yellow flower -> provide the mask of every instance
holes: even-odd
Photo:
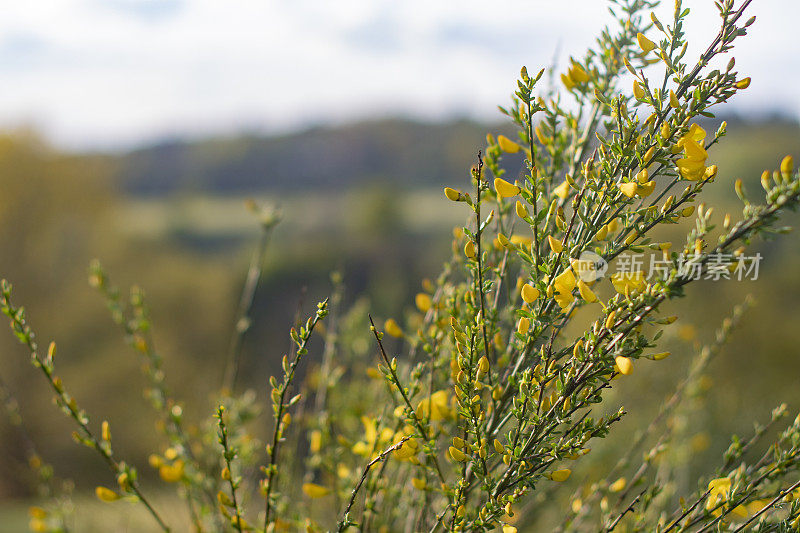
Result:
[[[636,182],[629,182],[625,183],[620,183],[618,186],[620,190],[623,194],[629,198],[633,198],[637,193],[638,185]]]
[[[566,88],[569,90],[573,89],[576,85],[576,83],[566,74],[561,73],[560,77]]]
[[[643,184],[638,185],[636,191],[639,196],[643,198],[648,196],[654,191],[655,185],[655,181],[651,180]]]
[[[422,400],[418,405],[416,411],[418,415],[425,417],[430,416],[431,421],[438,421],[451,418],[452,412],[449,406],[449,396],[447,391],[440,390],[433,393],[429,399]]]
[[[780,166],[780,173],[787,175],[791,175],[794,169],[793,162],[793,157],[790,155],[786,155],[783,159]]]
[[[302,491],[310,498],[320,498],[328,495],[331,491],[326,487],[313,483],[304,483],[302,486]]]
[[[416,456],[419,446],[417,440],[412,438],[404,442],[402,446],[393,452],[393,456],[397,459],[403,461],[407,461]],[[399,442],[402,438],[406,436],[403,432],[397,432],[395,435],[395,439]]]
[[[312,430],[309,435],[309,448],[312,453],[316,453],[320,451],[321,447],[322,438],[322,434],[320,430]]]
[[[721,503],[727,501],[731,486],[731,479],[726,477],[727,478],[719,478],[711,480],[708,485],[709,495],[705,505],[706,510],[711,510]]]
[[[638,81],[634,81],[633,84],[633,91],[634,97],[638,100],[644,100],[646,96],[646,92]]]
[[[548,243],[550,248],[553,253],[560,253],[563,249],[563,245],[561,241],[549,235],[547,236]]]
[[[623,356],[615,356],[615,362],[616,366],[621,374],[626,375],[630,375],[633,371],[633,367],[631,359]]]
[[[465,256],[473,260],[476,256],[476,247],[474,242],[470,240],[465,244],[464,249]]]
[[[745,89],[749,86],[751,82],[751,78],[750,77],[746,77],[741,80],[737,81],[735,85],[739,89]]]
[[[521,293],[522,299],[529,304],[534,302],[539,296],[539,291],[529,283],[522,286]]]
[[[426,481],[418,478],[412,478],[412,484],[416,489],[421,490],[425,490],[427,486]]]
[[[634,291],[640,291],[644,289],[646,282],[643,271],[636,271],[634,272],[624,272],[616,273],[611,276],[612,283],[616,291],[621,294],[625,294]]]
[[[515,210],[517,215],[524,220],[527,220],[529,217],[527,210],[521,201],[517,200],[515,207]]]
[[[554,299],[559,306],[562,310],[566,310],[569,306],[574,300],[574,296],[569,292],[565,293],[559,292],[554,293]]]
[[[648,53],[654,49],[656,45],[644,35],[641,33],[637,33],[637,40],[640,47],[644,53]]]
[[[590,78],[586,71],[581,66],[574,62],[569,70],[569,78],[575,83],[584,83],[589,82]]]
[[[504,525],[502,528],[502,533],[517,533],[517,528],[513,526],[509,525]]]
[[[377,421],[373,418],[362,415],[361,420],[365,433],[364,440],[356,443],[352,448],[353,453],[366,457],[373,453],[378,443]]]
[[[550,479],[557,482],[561,482],[565,481],[570,477],[571,473],[571,469],[560,469],[555,471],[550,474]]]
[[[577,280],[577,285],[581,298],[590,303],[597,302],[598,298],[585,282],[581,279]]]
[[[394,319],[391,318],[385,321],[384,328],[385,332],[394,337],[400,338],[404,335],[402,330],[398,324]]]
[[[172,465],[166,464],[162,464],[159,468],[159,475],[164,482],[172,483],[180,481],[183,478],[185,466],[184,461],[179,459],[175,461]]]
[[[32,506],[28,508],[28,513],[31,518],[40,519],[44,519],[48,517],[48,512],[44,509],[40,507],[36,506]]]
[[[37,518],[32,518],[29,522],[29,529],[34,532],[46,532],[50,529],[47,524],[44,520]]]
[[[512,197],[516,195],[520,192],[520,188],[516,185],[512,184],[505,180],[501,178],[496,178],[494,181],[494,186],[497,193],[499,197],[504,198]]]
[[[497,139],[499,145],[502,150],[508,153],[517,153],[520,149],[520,145],[509,139],[503,135],[499,135]],[[496,179],[495,183],[498,181]]]
[[[530,320],[525,317],[521,317],[518,323],[517,332],[521,335],[525,335],[528,333],[530,326]]]
[[[418,293],[415,298],[415,302],[416,306],[421,312],[425,313],[430,309],[432,305],[432,301],[431,297],[427,294],[423,293]]]
[[[569,194],[569,190],[570,188],[568,182],[565,181],[561,184],[553,189],[553,193],[559,198],[563,200],[567,198]]]
[[[219,503],[225,506],[229,507],[233,507],[234,505],[233,501],[232,500],[224,491],[220,490],[217,494],[217,499]]]
[[[704,161],[707,159],[708,155],[707,151],[695,140],[690,138],[684,140],[683,146],[685,154],[687,159],[694,161]]]
[[[454,446],[450,446],[448,450],[451,458],[458,462],[463,462],[467,460],[467,456],[460,450]]]
[[[627,482],[625,478],[621,477],[614,482],[608,487],[611,492],[620,492],[626,488]]]
[[[553,284],[556,291],[564,293],[570,293],[576,286],[576,279],[573,273],[571,268],[569,268],[559,275],[553,280]]]
[[[675,92],[672,90],[670,90],[669,97],[670,106],[675,109],[679,108],[680,104]]]
[[[528,237],[524,237],[519,235],[514,235],[509,239],[512,244],[517,245],[522,245],[528,247],[532,244],[532,238]]]
[[[95,490],[96,497],[102,501],[107,502],[112,502],[120,499],[121,497],[118,493],[112,490],[102,486],[98,486]]]
[[[445,196],[450,200],[456,202],[460,200],[461,198],[461,193],[454,189],[449,187],[445,187],[444,190]]]

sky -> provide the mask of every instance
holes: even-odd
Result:
[[[507,103],[522,64],[534,72],[555,62],[563,66],[570,55],[580,56],[604,26],[613,23],[605,0],[43,0],[19,2],[0,0],[0,128],[34,127],[59,147],[78,150],[118,150],[175,137],[196,138],[245,132],[279,133],[322,124],[336,124],[373,117],[399,115],[428,120],[465,116],[486,120],[500,119],[496,105]],[[800,0],[754,0],[749,12],[759,18],[736,48],[737,69],[754,80],[748,90],[737,96],[729,108],[743,114],[781,113],[800,118],[800,74],[797,39]],[[686,33],[699,44],[688,53],[696,55],[715,35],[718,18],[712,0],[684,0],[692,10]],[[674,2],[667,0],[657,13],[666,22]]]

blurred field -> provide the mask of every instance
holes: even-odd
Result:
[[[480,139],[478,125],[429,126],[428,144],[445,135],[448,154],[419,153],[417,135],[406,135],[374,150],[398,152],[409,159],[402,168],[358,166],[373,157],[354,158],[351,170],[339,161],[341,171],[359,179],[304,186],[303,182],[241,190],[221,190],[184,181],[161,192],[131,190],[131,156],[57,154],[32,135],[15,133],[0,139],[0,275],[15,284],[17,302],[24,303],[43,344],[53,337],[58,343],[62,379],[97,422],[107,418],[115,429],[118,452],[139,467],[146,480],[153,481],[145,457],[162,446],[150,428],[149,409],[142,397],[137,359],[127,349],[98,297],[85,283],[88,261],[97,256],[122,289],[137,283],[146,289],[156,327],[155,340],[165,360],[167,383],[186,404],[187,418],[195,421],[210,411],[210,393],[219,386],[236,304],[259,225],[242,204],[247,197],[278,206],[283,218],[272,239],[254,309],[254,330],[246,337],[241,386],[255,387],[263,396],[266,381],[289,342],[287,331],[299,306],[306,310],[330,291],[329,273],[337,269],[344,274],[347,304],[366,295],[376,316],[398,316],[409,306],[422,278],[435,276],[449,252],[451,229],[462,222],[462,211],[441,197],[441,184],[463,185]],[[702,282],[689,306],[679,303],[674,308],[684,317],[665,334],[674,354],[669,371],[654,372],[646,366],[615,392],[615,400],[637,410],[620,425],[620,443],[662,402],[701,343],[708,342],[729,308],[753,292],[759,302],[711,370],[708,382],[716,384],[692,421],[698,434],[697,465],[725,448],[730,432],[742,432],[782,400],[800,408],[800,331],[794,326],[800,313],[800,242],[795,235],[757,245],[764,257],[760,279],[755,282]],[[75,478],[78,494],[87,495],[95,484],[111,482],[102,466],[89,451],[76,447],[69,437],[71,425],[52,405],[44,384],[28,363],[26,355],[7,332],[0,335],[0,374],[17,396],[30,434],[59,476]],[[760,196],[759,174],[789,152],[800,157],[800,127],[779,121],[751,124],[731,120],[729,137],[711,152],[711,161],[720,165],[720,177],[711,189],[721,212],[740,209],[731,184],[740,176],[753,197]],[[19,470],[20,436],[4,419],[0,424],[0,532],[23,531],[32,480]],[[222,142],[193,147],[194,153],[216,153],[217,160],[234,161],[243,153]],[[292,139],[299,154],[314,153],[319,134]],[[110,530],[141,530],[125,517]],[[99,503],[91,505],[89,515],[106,509]],[[340,135],[356,141],[370,135]],[[357,150],[347,143],[341,150]]]

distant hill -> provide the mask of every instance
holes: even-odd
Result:
[[[293,134],[271,137],[246,136],[190,142],[167,142],[140,149],[121,156],[117,177],[125,190],[136,194],[157,195],[178,190],[226,192],[232,193],[265,190],[296,190],[310,187],[336,189],[362,183],[372,184],[390,181],[401,188],[442,185],[466,175],[478,149],[485,145],[485,135],[493,126],[466,120],[438,123],[426,123],[395,119],[388,119],[337,127],[319,127]]]
[[[504,132],[509,135],[513,128],[464,120],[436,123],[429,123],[398,119],[386,119],[335,127],[320,127],[282,136],[244,136],[196,141],[178,141],[164,142],[117,156],[116,179],[124,191],[137,195],[156,196],[177,192],[247,193],[261,191],[296,191],[310,188],[337,190],[359,184],[391,183],[395,188],[403,189],[460,183],[465,177],[478,149],[485,145],[486,132]],[[728,116],[730,139],[722,142],[718,150],[740,152],[740,142],[746,143],[748,162],[758,166],[775,163],[758,160],[757,145],[777,142],[793,153],[799,148],[800,130],[796,122],[772,116],[755,122]],[[704,123],[711,135],[719,123],[719,119]],[[512,160],[509,165],[520,164]]]

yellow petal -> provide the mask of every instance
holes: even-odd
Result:
[[[464,249],[465,256],[471,259],[475,258],[476,256],[476,249],[475,244],[474,242],[470,240],[465,244]]]
[[[98,499],[105,502],[112,502],[120,499],[121,497],[119,494],[112,490],[102,486],[98,486],[95,490],[95,493]]]
[[[530,320],[525,317],[521,317],[518,323],[517,332],[521,335],[525,335],[528,333],[530,326]]]
[[[791,175],[794,169],[793,162],[793,157],[790,155],[786,155],[783,159],[780,166],[780,170],[782,174]]]
[[[655,186],[655,182],[656,181],[652,180],[644,184],[639,185],[637,188],[637,193],[641,198],[646,197],[651,194],[654,190]]]
[[[550,479],[557,482],[561,482],[565,481],[570,477],[571,473],[571,469],[560,469],[555,471],[550,474]]]
[[[48,517],[48,512],[44,509],[40,507],[36,506],[32,506],[28,508],[28,513],[31,518],[44,519]]]
[[[458,462],[463,462],[467,460],[467,456],[462,451],[457,448],[450,446],[448,450],[450,454],[451,458]]]
[[[328,495],[331,491],[326,487],[313,483],[304,483],[302,486],[302,491],[310,498],[320,498]]]
[[[599,301],[596,296],[586,283],[582,280],[577,280],[577,286],[582,299],[591,303]]]
[[[563,200],[567,198],[569,194],[569,188],[570,190],[569,184],[565,181],[560,185],[553,189],[553,193],[558,197]]]
[[[574,88],[576,84],[575,83],[567,74],[561,74],[560,76],[562,81],[567,89],[570,90]]]
[[[445,187],[444,190],[445,196],[452,201],[456,202],[460,200],[461,196],[461,193],[460,193],[456,190],[449,187]]]
[[[183,478],[184,470],[184,464],[183,460],[176,460],[172,465],[166,464],[162,464],[159,468],[159,475],[164,482],[173,483],[178,482]]]
[[[633,367],[631,359],[623,356],[616,356],[615,361],[616,365],[620,373],[624,375],[630,375],[633,371]]]
[[[530,217],[525,207],[522,203],[522,202],[518,200],[515,206],[515,210],[517,215],[524,220],[526,220]]]
[[[708,155],[707,151],[696,141],[690,138],[685,140],[683,147],[686,155],[686,158],[695,161],[703,161],[703,162],[707,159]]]
[[[629,198],[633,198],[636,194],[638,186],[636,182],[629,182],[625,183],[618,184],[619,189],[625,196]]]
[[[608,487],[611,492],[620,492],[626,488],[627,482],[625,478],[621,477],[614,482]]]
[[[502,533],[517,533],[517,528],[513,526],[508,525],[504,525],[502,528]]]
[[[553,237],[548,235],[548,243],[550,248],[553,253],[560,253],[563,249],[563,245],[561,241]]]
[[[687,137],[692,139],[698,143],[704,140],[706,136],[706,131],[702,127],[695,123],[691,125],[688,134],[687,132]]]
[[[577,83],[584,83],[589,82],[590,78],[586,71],[579,65],[575,63],[573,63],[570,69],[569,74],[570,79]]]
[[[494,182],[494,186],[497,193],[499,197],[506,198],[511,197],[516,195],[520,192],[520,188],[517,186],[512,184],[501,178],[496,178]]]
[[[739,89],[745,89],[750,86],[751,81],[751,77],[747,77],[743,79],[736,82],[736,87]]]
[[[719,478],[713,479],[709,482],[708,487],[709,490],[713,490],[725,492],[727,494],[731,486],[731,479],[727,477]]]
[[[423,293],[418,293],[415,298],[415,302],[416,306],[421,312],[425,313],[430,309],[432,305],[432,301],[431,297],[427,294]]]
[[[675,109],[679,108],[680,107],[680,103],[674,91],[670,90],[669,96],[670,106]]]
[[[499,135],[497,139],[498,144],[503,151],[509,153],[517,153],[520,149],[520,145],[509,139],[503,135]]]
[[[648,53],[654,49],[656,45],[644,35],[641,33],[637,33],[637,40],[640,47],[644,53]]]
[[[633,91],[634,97],[638,100],[644,100],[646,95],[645,91],[641,85],[638,81],[634,81],[633,86]]]
[[[556,292],[553,297],[556,302],[562,310],[566,310],[574,300],[574,296],[570,293]]]
[[[524,284],[521,290],[521,294],[522,298],[525,302],[529,304],[534,302],[538,298],[540,293],[537,289],[530,284]]]
[[[399,325],[394,319],[390,318],[390,319],[386,320],[384,325],[384,329],[386,333],[394,337],[398,338],[403,337],[403,332]]]
[[[570,293],[576,286],[576,279],[571,269],[567,269],[561,274],[557,276],[554,280],[553,284],[556,290],[563,293]]]
[[[412,484],[416,489],[420,490],[424,490],[427,486],[426,481],[418,478],[412,478]]]

